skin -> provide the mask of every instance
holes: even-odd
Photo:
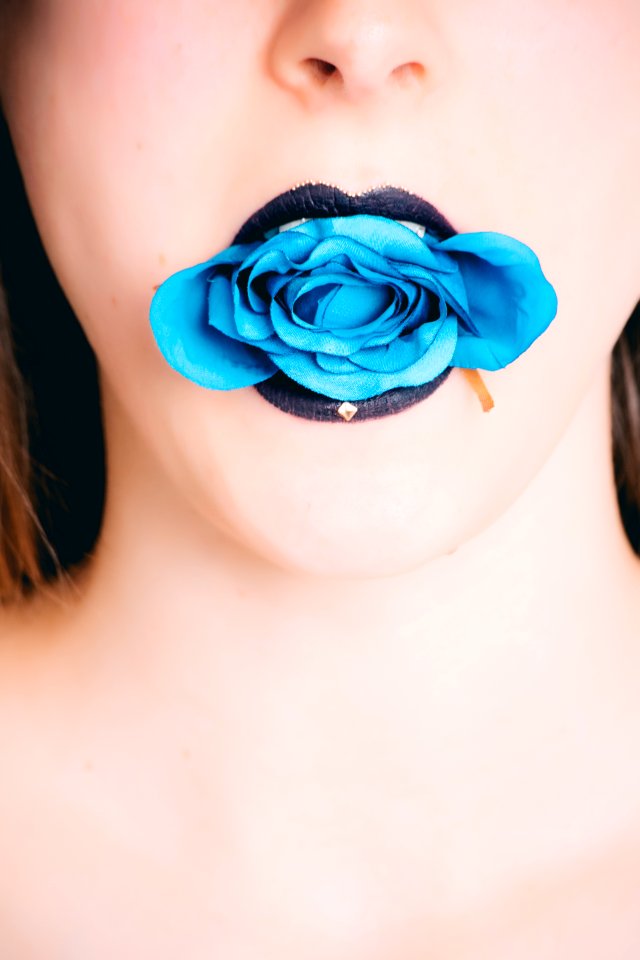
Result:
[[[0,93],[36,220],[51,262],[99,359],[109,459],[106,521],[93,559],[79,578],[26,609],[3,614],[0,722],[13,733],[2,759],[14,789],[0,799],[0,832],[11,885],[3,880],[4,928],[26,956],[76,956],[122,955],[259,956],[360,959],[477,958],[479,943],[492,958],[635,957],[640,939],[632,893],[640,881],[640,707],[640,565],[620,526],[611,465],[609,379],[611,350],[640,295],[640,124],[640,8],[635,0],[335,0],[189,0],[35,0],[7,17]],[[497,229],[531,245],[558,294],[559,312],[548,331],[509,368],[482,374],[496,404],[486,415],[459,369],[430,400],[398,416],[344,427],[288,418],[249,389],[225,393],[202,390],[168,367],[154,344],[147,317],[152,292],[166,277],[227,247],[243,220],[275,194],[305,180],[322,180],[356,193],[381,182],[404,186],[436,204],[460,232]],[[334,64],[330,78],[311,68],[308,57]]]

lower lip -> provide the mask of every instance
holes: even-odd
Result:
[[[280,371],[272,377],[255,385],[255,389],[267,401],[284,412],[308,420],[341,423],[349,423],[392,416],[418,403],[433,394],[447,379],[453,368],[448,366],[442,373],[428,383],[419,386],[395,388],[368,399],[352,402],[357,411],[350,420],[346,420],[338,411],[343,401],[334,399],[315,393],[296,383]]]

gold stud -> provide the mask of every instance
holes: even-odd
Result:
[[[344,401],[338,408],[337,413],[346,421],[350,421],[356,413],[358,409],[358,407],[348,401]]]

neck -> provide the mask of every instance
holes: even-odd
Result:
[[[114,403],[106,400],[110,440],[110,494],[101,540],[77,608],[76,651],[92,660],[82,676],[106,676],[127,686],[138,717],[170,716],[169,728],[193,746],[201,777],[211,778],[241,819],[240,834],[282,837],[287,811],[308,809],[309,797],[324,796],[331,816],[359,831],[351,811],[367,809],[366,843],[419,844],[424,864],[442,856],[432,875],[450,877],[442,903],[471,903],[556,860],[611,843],[637,812],[637,765],[628,760],[637,746],[638,614],[640,566],[627,541],[619,518],[612,471],[608,372],[602,371],[551,456],[514,505],[485,531],[450,554],[402,576],[360,581],[299,576],[264,564],[196,516],[144,455]],[[291,849],[272,851],[285,876],[298,875],[295,837]],[[424,892],[414,876],[405,891]],[[597,782],[598,802],[584,804]]]

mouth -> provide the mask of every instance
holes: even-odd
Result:
[[[320,182],[305,182],[276,196],[246,220],[232,241],[233,245],[265,241],[279,232],[293,227],[307,219],[351,216],[365,214],[390,218],[402,223],[422,237],[427,233],[439,240],[447,239],[458,232],[436,207],[421,197],[402,188],[385,185],[357,194],[344,191],[338,186]],[[428,383],[419,386],[394,388],[363,401],[337,400],[307,389],[279,371],[273,376],[255,385],[256,390],[262,398],[282,411],[308,420],[333,422],[337,423],[381,418],[398,413],[429,397],[447,380],[452,368],[448,366],[441,374]]]

